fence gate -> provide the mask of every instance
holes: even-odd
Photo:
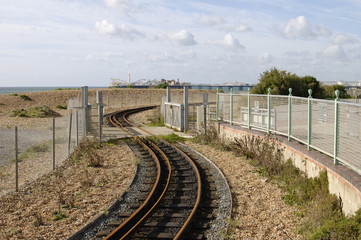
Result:
[[[184,105],[182,104],[167,102],[165,102],[164,107],[164,122],[166,126],[182,131],[184,130]]]

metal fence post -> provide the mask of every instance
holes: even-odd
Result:
[[[67,157],[71,156],[70,155],[70,152],[71,138],[72,122],[72,113],[71,111],[69,118],[69,130],[68,135],[67,150]]]
[[[292,140],[291,139],[292,129],[292,88],[289,88],[288,103],[288,141]]]
[[[167,102],[171,102],[171,88],[169,87],[167,87]]]
[[[184,104],[184,131],[187,131],[188,129],[188,86],[184,86],[184,96],[183,94],[184,102],[183,100]]]
[[[339,164],[339,162],[337,158],[338,154],[338,132],[339,114],[339,110],[338,103],[340,91],[338,90],[336,90],[335,93],[336,96],[335,101],[335,117],[334,134],[334,163],[335,165]]]
[[[83,137],[84,141],[87,137],[87,133],[88,129],[87,123],[88,113],[88,88],[89,87],[85,86],[83,87],[82,88],[82,108],[83,112],[82,117],[82,121]]]
[[[79,144],[79,127],[78,114],[78,110],[76,110],[75,120],[76,126],[76,145],[78,148]]]
[[[219,88],[217,88],[216,103],[216,121],[220,120],[219,119]]]
[[[98,124],[99,137],[99,144],[102,144],[102,132],[103,116],[103,110],[102,95],[102,91],[97,91],[96,94],[96,99],[98,106],[98,119],[99,125]]]
[[[230,88],[230,124],[233,125],[233,88]]]
[[[15,126],[15,191],[18,192],[18,126]]]
[[[248,88],[248,129],[251,129],[251,90],[252,89]]]
[[[270,133],[271,121],[271,101],[270,96],[271,92],[271,88],[268,88],[267,102],[268,104],[268,110],[267,125],[267,131],[268,135]]]
[[[55,118],[53,118],[52,125],[52,169],[55,170]]]
[[[312,105],[311,101],[312,95],[312,89],[309,89],[308,92],[309,93],[308,100],[308,133],[307,146],[307,150],[310,150],[311,141],[312,137]]]
[[[208,99],[208,95],[207,93],[203,93],[203,110],[204,116],[203,114],[204,128],[204,135],[208,134],[207,133],[207,111]]]

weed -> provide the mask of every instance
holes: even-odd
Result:
[[[5,104],[4,103],[0,103],[0,106],[5,106]]]
[[[26,101],[32,101],[32,99],[26,95],[20,95],[20,98]]]
[[[67,106],[65,105],[57,105],[56,108],[59,109],[67,109]]]
[[[56,90],[80,90],[77,88],[55,88],[57,89],[53,89]]]
[[[107,140],[104,144],[110,146],[112,146],[116,144],[119,140],[120,139],[111,139]]]
[[[12,94],[10,95],[12,96],[18,96],[18,94],[14,93]]]
[[[78,148],[77,148],[72,156],[72,160],[76,163],[80,163],[81,162],[85,163],[88,167],[102,167],[104,163],[104,158],[97,154],[95,150],[99,149],[102,147],[94,140],[87,140],[80,143]]]
[[[328,192],[328,179],[326,171],[320,172],[319,176],[314,178],[309,178],[301,171],[293,165],[291,159],[285,162],[282,153],[283,149],[267,136],[263,138],[252,136],[245,136],[234,140],[236,141],[230,146],[234,153],[246,157],[252,165],[257,166],[257,171],[260,175],[268,177],[281,188],[287,192],[281,197],[286,203],[297,207],[298,211],[297,215],[302,218],[298,231],[307,239],[356,239],[361,237],[361,209],[352,217],[346,217],[342,212],[342,200],[335,195]],[[213,146],[216,144],[222,144],[214,132],[212,130],[208,136],[204,135],[195,137],[193,141]],[[230,223],[230,229],[235,224]],[[232,235],[227,237],[232,240]]]
[[[283,149],[279,148],[274,142],[270,140],[268,135],[263,139],[260,137],[251,136],[247,135],[242,138],[235,138],[235,141],[232,146],[233,150],[238,154],[244,156],[253,160],[252,164],[259,168],[260,173],[264,176],[273,177],[280,174],[282,167],[281,165],[283,161],[283,155],[282,153]]]
[[[138,158],[134,158],[133,163],[135,165],[139,165],[140,163],[140,159]]]
[[[31,108],[27,110],[23,109],[19,110],[13,110],[12,112],[14,117],[15,116],[24,117],[37,118],[54,117],[59,116],[61,115],[52,110],[47,106],[40,106],[42,107],[37,107]]]
[[[49,145],[47,143],[43,143],[45,144],[34,145],[30,147],[30,148],[25,151],[28,153],[36,153],[45,152],[49,150]]]
[[[66,218],[68,217],[64,214],[66,213],[59,212],[55,211],[57,212],[54,212],[53,217],[53,221],[58,221]]]
[[[170,143],[185,142],[186,140],[187,139],[176,134],[172,133],[172,134],[165,135],[161,135],[158,137]]]
[[[206,134],[200,134],[195,137],[192,139],[190,140],[193,142],[202,144],[209,145],[214,148],[223,151],[228,151],[232,150],[232,148],[230,144],[223,141],[218,137],[218,134],[215,127],[211,126],[213,127],[210,127]]]

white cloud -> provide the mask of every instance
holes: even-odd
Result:
[[[108,34],[113,35],[117,33],[117,30],[115,26],[104,19],[104,20],[96,22],[95,27],[98,31],[100,34],[104,34],[104,35]]]
[[[334,45],[329,47],[325,49],[324,49],[321,55],[326,58],[334,59],[338,59],[340,60],[348,58],[344,50],[341,46],[337,45]]]
[[[360,41],[355,38],[351,36],[344,34],[338,34],[332,38],[334,39],[332,40],[335,45],[354,44],[359,43],[359,42]]]
[[[129,40],[131,40],[137,37],[140,37],[144,35],[142,34],[133,28],[129,27],[128,27],[124,24],[123,24],[118,27],[113,24],[109,23],[108,21],[104,19],[104,20],[96,22],[95,27],[100,34],[105,35],[110,35],[117,36],[124,39]]]
[[[128,15],[128,13],[130,6],[129,0],[104,0],[105,3],[107,7],[116,9],[120,12],[125,15]]]
[[[180,46],[184,46],[193,45],[197,44],[195,40],[194,39],[194,35],[187,30],[183,29],[184,30],[179,30],[181,31],[169,35],[170,40],[176,45]]]
[[[285,25],[282,31],[283,35],[288,38],[313,39],[320,36],[329,36],[332,32],[325,27],[326,26],[320,25],[314,28],[312,25],[304,16],[299,16],[299,17],[292,19],[289,20]]]
[[[238,39],[233,37],[231,34],[226,34],[222,40],[217,41],[213,42],[213,44],[221,46],[232,49],[242,50],[246,48],[242,45],[240,43]]]
[[[197,22],[201,24],[202,25],[212,26],[219,25],[225,23],[225,20],[218,15],[204,15],[199,18],[198,18]]]
[[[258,56],[258,60],[262,63],[271,63],[274,58],[274,57],[267,52],[264,52],[264,53]]]
[[[252,28],[245,24],[239,24],[241,25],[237,25],[234,29],[234,31],[239,32],[243,32],[252,31]]]

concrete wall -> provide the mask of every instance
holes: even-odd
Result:
[[[321,171],[326,170],[327,172],[329,184],[329,189],[330,193],[335,194],[341,198],[343,203],[343,210],[346,215],[353,215],[361,206],[361,179],[360,175],[342,165],[334,165],[333,160],[329,157],[316,151],[317,150],[308,151],[304,145],[295,141],[288,141],[286,137],[272,135],[271,139],[273,139],[279,146],[283,148],[284,159],[286,160],[291,159],[294,165],[307,174],[307,177],[317,177]],[[216,127],[218,130],[221,138],[227,140],[234,140],[234,138],[239,138],[245,135],[249,135],[258,136],[264,138],[266,133],[223,123],[218,123]]]

